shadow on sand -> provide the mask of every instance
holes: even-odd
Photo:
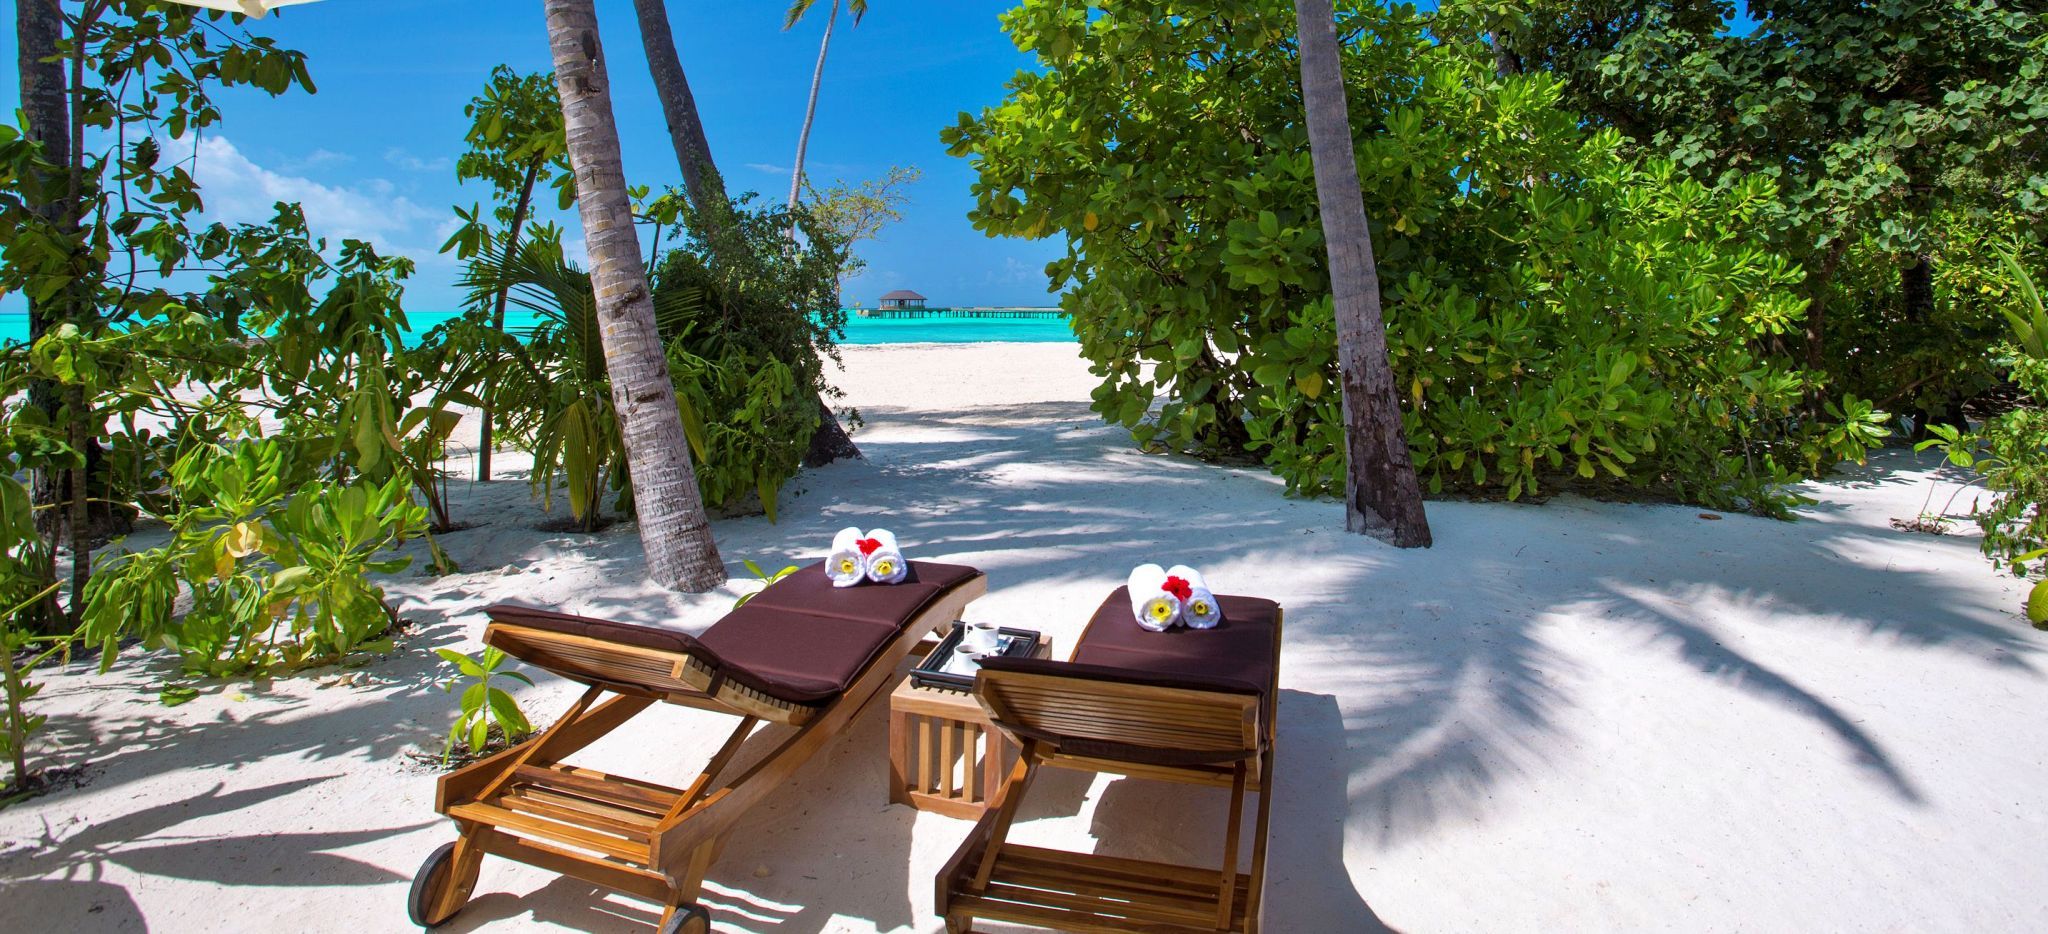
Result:
[[[1777,626],[1841,630],[2034,674],[2035,650],[2013,627],[1929,569],[1869,562],[1911,538],[1832,515],[1795,524],[1733,516],[1702,529],[1695,510],[1558,499],[1542,506],[1433,502],[1436,549],[1402,553],[1341,530],[1342,512],[1327,502],[1287,499],[1273,476],[1139,453],[1078,402],[911,413],[870,406],[869,419],[887,429],[860,440],[870,459],[804,476],[774,526],[759,518],[720,523],[726,557],[807,561],[837,528],[883,516],[914,555],[972,564],[991,574],[990,611],[1024,617],[1036,602],[1089,606],[1134,564],[1169,557],[1199,566],[1232,591],[1266,593],[1258,581],[1232,582],[1251,556],[1301,569],[1279,599],[1289,610],[1282,683],[1358,684],[1341,696],[1284,691],[1268,902],[1272,931],[1313,929],[1313,919],[1356,918],[1356,930],[1384,930],[1369,905],[1368,867],[1343,863],[1347,842],[1384,845],[1411,839],[1441,822],[1477,819],[1503,783],[1542,767],[1557,747],[1556,721],[1573,703],[1571,662],[1547,644],[1560,620],[1587,621],[1589,636],[1661,648],[1733,696],[1757,697],[1807,720],[1820,740],[1812,754],[1854,762],[1863,777],[1904,803],[1919,803],[1922,791],[1875,737],[1791,672],[1746,653],[1713,614],[1727,605],[1765,610]],[[913,812],[883,805],[885,722],[878,702],[764,806],[711,872],[707,900],[722,930],[827,931],[834,916],[861,918],[880,929],[934,929],[935,919],[916,916],[906,892],[929,881],[911,877]],[[83,870],[104,858],[164,876],[217,865],[222,885],[395,883],[394,873],[324,852],[348,843],[334,834],[155,840],[192,813],[225,813],[238,795],[276,796],[309,791],[315,780],[209,797],[108,822],[0,858],[0,876],[14,880]],[[423,626],[408,650],[372,669],[400,685],[369,726],[358,711],[207,726],[201,763],[223,764],[274,754],[391,756],[446,723],[446,698],[428,690],[432,663],[418,648],[454,644],[480,626],[478,600],[452,612],[414,611]],[[1098,803],[1096,835],[1106,849],[1129,847],[1155,857],[1206,863],[1220,846],[1222,801],[1207,791],[1113,782]],[[478,896],[451,930],[519,916],[586,930],[645,929],[651,909],[565,879],[515,894],[493,892],[488,861]],[[578,539],[579,558],[621,578],[638,573],[639,545],[628,527]],[[1023,820],[1074,814],[1087,785],[1050,783],[1028,805]],[[67,918],[108,896],[68,877],[34,900]],[[578,612],[666,623],[639,601],[590,594]],[[104,738],[141,759],[187,737],[163,734]],[[1163,813],[1210,830],[1181,839],[1148,822]],[[823,906],[813,896],[828,875],[851,900]],[[186,859],[196,848],[228,848],[256,859]],[[1087,614],[1044,624],[1069,639]],[[1834,582],[1824,591],[1806,588],[1788,567]],[[433,819],[424,811],[400,827],[359,836],[394,835]],[[1856,483],[1899,482],[1876,470]],[[452,535],[450,549],[483,548]]]

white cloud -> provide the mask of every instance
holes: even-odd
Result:
[[[767,174],[783,176],[788,176],[792,171],[790,167],[767,163],[745,163],[745,167]]]
[[[279,171],[296,172],[324,166],[345,164],[355,161],[352,155],[321,148],[317,148],[304,156],[296,159],[288,158],[278,164]]]
[[[1035,267],[1021,261],[1014,257],[1005,257],[1001,271],[993,270],[987,274],[986,279],[989,283],[998,284],[1017,285],[1028,284],[1042,279],[1043,273],[1042,267]]]
[[[264,223],[274,217],[276,202],[299,202],[314,233],[336,243],[345,238],[369,240],[383,252],[401,254],[423,261],[432,259],[440,242],[426,243],[447,215],[423,207],[401,195],[385,179],[371,179],[353,186],[330,185],[302,176],[275,171],[254,163],[224,136],[205,137],[198,143],[195,173],[209,218],[232,223]]]
[[[453,159],[444,156],[431,159],[422,159],[401,148],[394,147],[386,151],[385,159],[388,163],[412,172],[445,172],[453,167]]]

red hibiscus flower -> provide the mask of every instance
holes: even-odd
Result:
[[[1192,588],[1189,582],[1177,576],[1169,576],[1162,585],[1162,590],[1172,594],[1182,601],[1186,601],[1192,597]]]
[[[867,538],[857,541],[857,546],[863,555],[871,555],[883,545],[878,539],[872,538]]]

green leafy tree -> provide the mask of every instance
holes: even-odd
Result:
[[[840,279],[858,276],[864,265],[854,251],[859,243],[876,239],[887,225],[902,220],[901,210],[910,201],[907,189],[921,181],[922,173],[916,166],[892,166],[882,177],[854,182],[838,180],[824,190],[806,183],[808,210],[817,224],[828,231],[832,239],[841,245]]]
[[[1574,485],[1636,487],[1711,505],[1782,514],[1792,481],[1863,451],[1882,434],[1882,413],[1847,396],[1822,419],[1803,413],[1812,378],[1772,346],[1800,323],[1799,273],[1758,230],[1776,195],[1765,177],[1716,190],[1661,159],[1631,159],[1613,131],[1591,132],[1560,103],[1558,82],[1542,74],[1499,76],[1490,48],[1475,41],[1437,42],[1413,10],[1343,7],[1341,50],[1361,180],[1384,297],[1387,343],[1415,465],[1427,489],[1520,497]],[[1007,99],[941,133],[953,152],[975,160],[975,226],[993,235],[1062,237],[1068,249],[1047,271],[1098,378],[1094,409],[1131,430],[1141,446],[1219,458],[1256,454],[1301,494],[1342,492],[1345,469],[1336,326],[1315,199],[1314,168],[1297,93],[1293,5],[1275,0],[1235,0],[1196,17],[1169,0],[1080,6],[1042,0],[1005,14],[1005,28],[1044,67],[1013,78]]]
[[[89,337],[154,314],[181,298],[166,289],[160,276],[222,260],[186,222],[201,206],[187,163],[165,158],[161,140],[176,140],[217,123],[221,115],[213,96],[219,89],[246,86],[277,96],[293,88],[314,89],[301,54],[244,31],[223,28],[223,15],[141,0],[84,0],[78,3],[17,4],[25,128],[9,130],[4,212],[11,236],[0,247],[0,294],[19,293],[30,303],[32,342],[65,328]],[[65,503],[45,527],[72,552],[71,615],[75,620],[91,563],[93,501],[118,502],[106,485],[104,413],[89,386],[41,375],[31,382],[31,401],[40,414],[19,424],[40,437],[23,466],[39,472],[43,495]],[[214,290],[217,307],[235,307],[224,290]],[[47,613],[52,630],[64,627]]]
[[[681,199],[668,194],[642,207],[654,227],[682,234],[654,260],[651,300],[703,500],[716,509],[738,509],[752,496],[772,518],[778,489],[795,473],[816,425],[815,397],[823,380],[820,355],[831,347],[829,329],[843,324],[834,295],[841,250],[831,232],[815,226],[806,213],[750,210],[743,200],[716,235],[748,240],[715,248],[690,232],[680,218]],[[496,340],[496,350],[478,355],[498,360],[492,400],[513,432],[534,454],[534,493],[551,501],[557,487],[565,488],[572,515],[585,530],[601,525],[606,495],[616,494],[623,509],[633,495],[605,357],[598,339],[600,321],[589,274],[567,263],[552,236],[539,236],[508,263],[478,262],[466,284],[478,295],[509,289],[512,303],[535,314],[539,325],[525,342],[481,328],[448,336],[449,348],[475,348]],[[793,218],[806,229],[806,247],[792,250],[782,234]]]
[[[1983,449],[1975,464],[1994,497],[1975,517],[1984,534],[1982,546],[1994,565],[2022,578],[2048,576],[2048,512],[2042,508],[2048,501],[2048,312],[2035,279],[2012,252],[2004,251],[2007,306],[2001,309],[2008,324],[2013,378],[2026,397],[2023,404],[1986,421],[1978,433]],[[2048,578],[2033,585],[2026,610],[2032,623],[2048,629]]]
[[[492,218],[499,227],[487,222],[479,205],[455,210],[461,224],[443,247],[465,261],[488,253],[507,260],[518,253],[537,187],[552,187],[558,192],[558,207],[565,210],[574,203],[574,178],[567,161],[562,117],[550,74],[538,73],[520,75],[504,64],[495,68],[483,92],[464,108],[472,122],[465,139],[470,149],[456,161],[458,181],[479,180],[489,185],[494,203]],[[481,410],[478,479],[491,480],[495,428],[492,408]],[[491,303],[491,327],[504,330],[507,291],[484,297]]]
[[[1446,33],[1490,32],[1506,59],[1559,77],[1567,106],[1623,133],[1641,150],[1668,156],[1696,177],[1723,188],[1759,173],[1777,182],[1778,202],[1764,220],[1777,249],[1805,267],[1804,363],[1831,374],[1834,391],[1860,393],[1933,419],[1960,423],[1954,404],[1996,379],[1986,351],[2003,336],[1995,310],[1943,282],[1944,266],[1975,266],[1975,277],[1996,272],[1996,261],[1981,244],[2015,238],[2038,242],[2048,213],[2048,20],[2037,4],[1996,0],[1916,0],[1848,4],[1815,0],[1771,0],[1746,4],[1758,25],[1747,33],[1724,32],[1728,1],[1477,0],[1447,4]]]

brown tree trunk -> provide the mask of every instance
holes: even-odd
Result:
[[[1847,237],[1838,237],[1829,247],[1820,267],[1809,281],[1810,299],[1806,319],[1806,366],[1809,370],[1820,371],[1824,370],[1827,299],[1833,278],[1848,245]]]
[[[633,0],[650,73],[654,82],[689,199],[705,222],[716,224],[726,198],[697,109],[677,52],[663,0]]]
[[[1346,528],[1402,547],[1428,547],[1432,542],[1388,357],[1379,288],[1350,127],[1331,0],[1296,0],[1304,107],[1328,256],[1337,334],[1347,454]]]
[[[620,423],[649,576],[662,586],[703,593],[728,578],[708,524],[657,327],[646,270],[641,257],[625,183],[616,126],[593,0],[544,0],[546,21],[585,237],[612,395]]]
[[[1497,28],[1491,34],[1491,39],[1497,76],[1505,78],[1523,73],[1523,63],[1521,57],[1508,45],[1508,37]]]
[[[1912,253],[1905,257],[1899,272],[1903,316],[1908,322],[1922,323],[1931,320],[1934,309],[1932,257],[1924,253]]]
[[[531,195],[544,159],[536,157],[529,162],[508,230],[503,262],[508,266],[514,261],[519,245],[519,239],[531,202]],[[479,445],[479,480],[485,482],[491,481],[494,440],[493,424],[494,410],[490,402],[493,387],[487,386],[483,395],[484,403],[479,413],[482,420]],[[510,286],[501,288],[497,295],[491,321],[493,330],[503,333]],[[487,379],[495,382],[494,365],[487,372]]]
[[[58,58],[58,44],[63,34],[63,16],[57,0],[18,0],[17,9],[18,74],[21,110],[26,119],[25,137],[43,145],[45,158],[53,167],[69,165],[69,117],[63,64]],[[57,384],[38,379],[30,383],[28,400],[54,422],[60,403]],[[28,300],[29,342],[34,343],[54,324],[54,308],[47,301]],[[55,504],[59,482],[54,471],[38,471],[32,481],[37,504]],[[52,224],[63,221],[64,205],[52,200],[36,206],[37,213]]]

